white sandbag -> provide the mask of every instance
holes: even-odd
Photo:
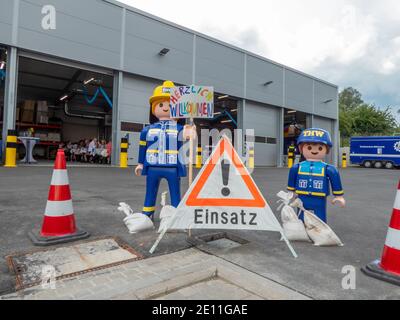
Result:
[[[160,225],[158,230],[157,233],[162,233],[163,230],[168,227],[169,224],[171,219],[175,214],[177,210],[175,207],[166,204],[167,202],[166,195],[167,197],[168,192],[163,192],[161,195],[161,205],[162,207],[160,213]],[[166,233],[172,233],[183,232],[180,230],[172,229],[168,229]]]
[[[118,211],[125,213],[126,216],[128,216],[132,214],[133,214],[133,210],[131,208],[127,203],[123,202],[119,203]]]
[[[285,235],[289,241],[294,241],[311,242],[311,241],[306,231],[303,223],[298,217],[294,209],[288,205],[290,201],[293,197],[293,194],[282,191],[276,195],[282,200],[277,201],[282,203],[278,209],[281,208],[281,217],[283,230]]]
[[[132,234],[137,233],[143,231],[154,229],[154,225],[150,218],[144,214],[142,213],[136,213],[124,218],[124,220],[123,220],[128,228],[130,234],[131,233]]]
[[[293,198],[294,197],[294,193],[293,192],[289,192],[281,191],[276,195],[281,199],[277,202],[285,203],[283,204],[288,205]]]
[[[160,214],[160,225],[158,231],[158,233],[160,233],[167,227],[171,217],[175,214],[176,210],[176,208],[172,206],[168,205],[166,205],[162,207]]]
[[[344,246],[340,239],[331,228],[314,214],[309,211],[305,210],[304,213],[304,219],[307,233],[314,243],[315,246]]]
[[[299,220],[297,215],[293,208],[287,205],[284,205],[281,211],[281,219],[283,224],[297,221],[298,221],[302,222]]]
[[[314,243],[315,246],[344,246],[340,239],[330,227],[313,213],[305,209],[301,200],[298,198],[290,204],[292,205],[290,206],[301,209],[304,213],[304,220],[306,231],[308,235]]]
[[[119,203],[118,211],[125,212],[126,216],[123,220],[127,227],[130,233],[132,234],[147,230],[154,229],[154,225],[151,219],[147,216],[142,213],[133,213],[133,211],[129,205],[125,203]]]
[[[293,208],[289,206],[284,206],[281,212],[281,216],[283,227],[284,232],[289,241],[296,241],[311,242],[311,241],[307,233],[304,225],[302,221],[298,217]]]

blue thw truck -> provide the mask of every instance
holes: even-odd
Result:
[[[370,137],[352,137],[350,143],[350,160],[352,164],[357,164],[369,168],[373,167],[376,168],[385,168],[390,169],[400,166],[400,136],[372,136]]]

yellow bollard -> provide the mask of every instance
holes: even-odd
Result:
[[[293,159],[293,155],[294,154],[290,153],[288,155],[288,168],[292,168],[293,166],[293,161],[294,163]]]
[[[200,168],[202,167],[202,147],[198,147],[197,150],[196,160],[196,164],[195,167],[199,169]]]
[[[255,163],[254,158],[255,152],[254,147],[249,147],[249,154],[248,165],[249,169],[254,169],[255,167]]]
[[[342,168],[345,168],[343,169],[347,168],[347,154],[344,152],[343,151],[342,158]]]
[[[9,168],[13,168],[17,167],[16,164],[16,155],[18,143],[17,142],[17,131],[15,130],[9,130],[8,133],[6,147],[6,152],[5,163],[4,167]]]
[[[120,168],[128,168],[128,139],[126,138],[121,138],[120,153]]]
[[[292,168],[294,164],[295,154],[295,147],[293,146],[289,146],[288,151],[288,168]]]

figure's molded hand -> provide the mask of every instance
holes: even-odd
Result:
[[[185,140],[189,140],[190,138],[195,139],[197,135],[196,126],[194,125],[185,125],[184,128],[183,132],[183,136]]]
[[[344,206],[345,208],[346,202],[346,201],[344,197],[343,196],[339,196],[337,197],[333,197],[335,198],[331,200],[331,202],[334,206],[336,202],[337,203],[343,208]]]
[[[136,176],[140,176],[143,169],[143,164],[138,164],[136,168],[135,167],[135,172]]]

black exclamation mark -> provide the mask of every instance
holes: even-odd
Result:
[[[221,164],[222,172],[222,179],[224,187],[221,190],[222,195],[226,197],[230,195],[230,189],[227,187],[229,182],[229,176],[230,164],[226,160],[222,160]]]

